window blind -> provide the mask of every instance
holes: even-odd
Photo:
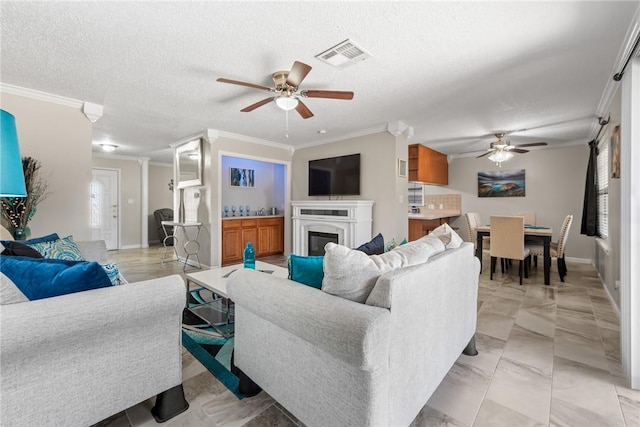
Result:
[[[598,220],[600,237],[604,238],[608,238],[608,196],[609,174],[609,142],[604,141],[599,144],[599,150],[597,158],[597,171],[598,193],[598,200],[597,204],[598,212]]]

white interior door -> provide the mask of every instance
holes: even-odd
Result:
[[[119,249],[119,201],[120,197],[119,190],[119,170],[97,169],[92,169],[92,178],[90,195],[91,199],[91,216],[90,221],[92,233],[92,240],[104,240],[108,250]]]

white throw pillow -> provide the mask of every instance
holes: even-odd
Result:
[[[364,303],[367,299],[379,276],[394,270],[427,262],[429,257],[445,250],[444,244],[435,236],[427,236],[420,239],[395,248],[388,252],[378,255],[369,256],[360,251],[351,249],[345,246],[329,243],[325,247],[325,255],[323,263],[324,276],[321,289],[325,292],[354,301]]]
[[[464,241],[447,223],[441,225],[432,231],[431,235],[436,236],[442,236],[450,233],[451,238],[450,242],[445,245],[445,249],[452,249],[460,247]]]

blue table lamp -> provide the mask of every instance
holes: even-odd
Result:
[[[22,163],[15,124],[15,119],[13,115],[3,110],[0,110],[1,114],[0,119],[1,132],[0,145],[0,197],[27,197]]]

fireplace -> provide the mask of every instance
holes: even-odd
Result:
[[[330,201],[308,200],[310,201],[292,201],[293,212],[292,219],[293,248],[292,253],[304,256],[315,254],[317,250],[319,255],[324,254],[324,246],[329,241],[354,248],[372,239],[372,213],[373,201],[359,200],[340,200]]]
[[[339,243],[339,235],[335,233],[328,233],[312,231],[308,231],[308,245],[307,252],[308,256],[323,256],[325,252],[324,248],[327,243],[331,242],[335,243]]]

